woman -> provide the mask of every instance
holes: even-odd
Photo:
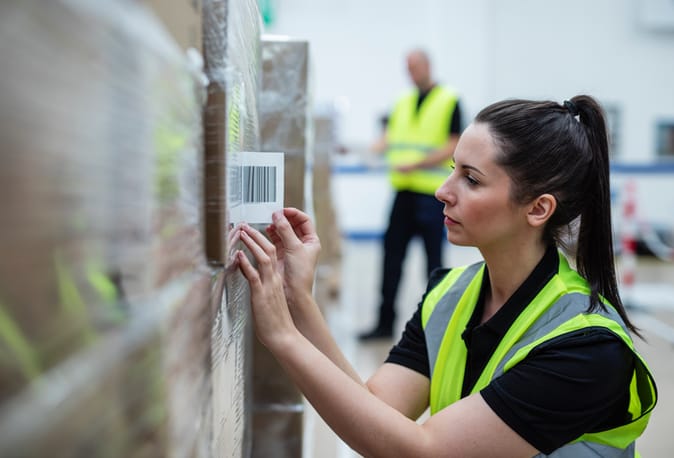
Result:
[[[336,346],[312,298],[311,290],[319,243],[309,218],[294,208],[277,213],[268,231],[271,241],[248,226],[241,227],[241,239],[257,262],[256,268],[241,251],[236,255],[241,270],[250,284],[256,332],[327,423],[347,443],[362,455],[377,457],[499,457],[530,457],[538,454],[558,457],[635,456],[635,440],[643,431],[656,401],[655,384],[646,366],[635,350],[629,332],[636,333],[618,296],[612,248],[607,134],[601,108],[590,96],[578,96],[564,103],[507,100],[486,107],[463,133],[454,154],[455,169],[435,194],[443,204],[448,240],[453,244],[478,247],[485,262],[434,274],[418,310],[384,365],[364,384]],[[580,216],[575,271],[556,247],[564,230]],[[430,406],[432,416],[422,424],[414,421]]]

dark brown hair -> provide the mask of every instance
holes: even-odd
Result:
[[[580,217],[576,258],[577,271],[588,281],[591,289],[589,311],[604,307],[599,298],[600,294],[613,305],[631,331],[639,335],[637,328],[630,322],[618,293],[614,259],[611,217],[609,173],[609,155],[606,125],[603,112],[599,104],[591,96],[579,95],[562,104],[550,101],[506,100],[485,107],[474,120],[487,125],[499,148],[498,163],[506,170],[513,182],[511,198],[518,203],[526,203],[547,192],[557,199],[557,208],[545,227],[544,239],[548,244],[562,245],[562,236],[576,218]]]

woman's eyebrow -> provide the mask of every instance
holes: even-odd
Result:
[[[474,171],[483,176],[487,176],[481,170],[474,166],[465,164],[461,164],[460,167],[463,169],[468,169]]]

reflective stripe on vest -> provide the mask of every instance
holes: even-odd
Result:
[[[635,355],[635,369],[630,386],[630,404],[628,408],[632,421],[620,427],[594,434],[587,434],[556,451],[552,456],[560,457],[575,456],[596,456],[592,450],[601,449],[601,456],[615,457],[634,456],[633,442],[644,430],[657,399],[655,384],[647,366],[635,350],[624,323],[612,306],[606,304],[606,311],[586,313],[589,291],[585,280],[569,267],[565,258],[560,255],[559,271],[537,295],[535,299],[510,327],[494,352],[471,392],[478,392],[496,378],[524,359],[532,349],[559,336],[594,327],[606,328],[625,342]],[[460,336],[471,317],[479,295],[484,271],[484,263],[478,263],[464,268],[454,269],[428,294],[422,307],[422,323],[425,333],[431,370],[430,412],[434,413],[460,399],[466,360],[466,347]],[[632,452],[624,455],[631,446]]]
[[[635,458],[636,454],[634,441],[626,449],[621,449],[600,444],[588,442],[578,442],[569,444],[556,450],[549,455],[538,454],[533,458],[541,458],[545,457],[554,458],[582,458],[586,457],[591,458],[603,457],[612,458]]]
[[[426,97],[417,112],[418,92],[410,93],[399,100],[389,120],[387,131],[387,160],[391,168],[390,179],[393,186],[396,190],[407,190],[429,195],[433,195],[435,191],[444,181],[451,171],[452,160],[446,162],[442,165],[428,169],[418,170],[408,173],[401,173],[394,170],[396,166],[414,164],[424,159],[428,153],[445,145],[449,138],[449,128],[458,98],[454,92],[440,86],[435,86]]]

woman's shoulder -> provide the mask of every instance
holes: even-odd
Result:
[[[453,268],[449,268],[439,267],[441,268],[436,268],[430,273],[427,285],[426,292],[427,293],[440,283],[445,277]]]
[[[606,371],[611,372],[615,370],[621,371],[633,368],[633,352],[623,339],[608,329],[601,327],[592,327],[570,332],[542,343],[533,349],[529,354],[529,358],[538,358],[547,359],[551,363],[562,361],[572,362],[569,369],[577,368],[579,365],[592,372],[596,372],[599,376]]]
[[[592,328],[559,336],[536,347],[525,358],[482,390],[482,396],[494,411],[517,432],[540,450],[549,452],[588,431],[597,431],[614,427],[622,423],[629,401],[629,387],[635,364],[634,353],[620,338],[606,329]]]

